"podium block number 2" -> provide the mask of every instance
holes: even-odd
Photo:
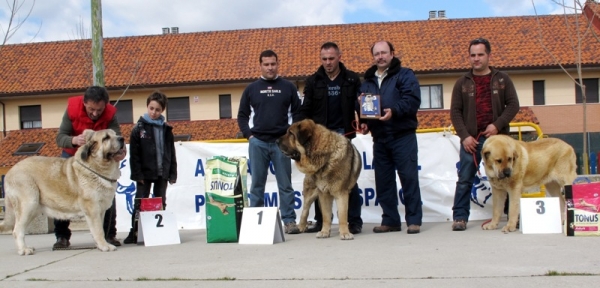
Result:
[[[548,197],[544,198],[521,198],[520,204],[521,209],[520,213],[521,217],[520,226],[523,234],[539,234],[562,233],[562,229],[561,220],[559,198],[557,197]]]
[[[158,211],[140,212],[140,222],[138,236],[138,242],[143,240],[145,246],[153,246],[175,244],[180,244],[180,240],[179,233],[175,216],[173,212],[161,210],[163,211]]]
[[[162,214],[156,214],[155,217],[158,221],[157,220],[156,227],[159,228],[164,227],[164,225],[162,223],[163,218]]]

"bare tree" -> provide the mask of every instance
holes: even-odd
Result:
[[[4,25],[0,24],[0,30],[2,34],[2,41],[0,45],[0,50],[14,35],[22,26],[27,20],[31,14],[35,5],[35,0],[32,1],[31,6],[27,11],[27,12],[23,17],[20,11],[25,7],[23,7],[26,1],[11,0],[5,0],[8,7],[9,15],[8,23]],[[38,30],[33,37],[34,39],[37,34],[41,28],[41,22]]]
[[[589,170],[589,166],[588,161],[589,157],[587,133],[587,120],[586,89],[583,82],[582,67],[582,44],[592,36],[600,42],[600,40],[592,25],[594,18],[596,15],[592,13],[592,20],[586,17],[581,15],[587,2],[593,2],[593,0],[584,0],[583,3],[579,0],[573,0],[568,3],[564,0],[552,0],[550,1],[561,7],[562,7],[565,27],[568,32],[564,36],[568,38],[573,54],[573,63],[575,63],[575,75],[573,75],[550,49],[546,44],[543,35],[542,25],[538,16],[534,0],[531,0],[535,13],[539,31],[538,40],[543,49],[554,59],[554,61],[579,88],[581,92],[583,112],[583,172],[587,174]]]
[[[77,40],[77,49],[79,53],[84,61],[85,68],[86,72],[86,81],[89,81],[88,85],[94,85],[94,71],[92,61],[93,56],[90,38],[88,35],[88,30],[85,25],[83,20],[80,16],[80,18],[73,33],[74,35],[74,39]],[[137,73],[141,68],[142,62],[138,60],[133,60],[133,66],[129,69],[131,72],[131,76],[130,81],[126,84],[125,88],[122,93],[115,102],[115,106],[117,105],[119,100],[124,96],[132,84],[135,82]]]

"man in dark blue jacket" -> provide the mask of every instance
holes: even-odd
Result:
[[[345,136],[349,139],[355,138],[356,133],[352,123],[355,119],[355,110],[361,82],[359,76],[354,72],[348,69],[340,62],[341,54],[339,47],[334,42],[325,42],[320,49],[320,59],[322,64],[315,73],[306,80],[302,105],[300,109],[300,119],[310,118],[317,123],[325,126],[329,129]],[[348,220],[350,233],[357,234],[361,232],[362,228],[360,191],[358,185],[354,185],[349,195]],[[315,200],[315,225],[309,227],[305,232],[317,232],[322,230],[322,216],[318,200]]]
[[[375,64],[365,72],[365,80],[361,86],[361,92],[367,94],[380,95],[380,103],[383,114],[380,119],[361,121],[361,130],[365,135],[370,129],[373,140],[373,164],[375,172],[376,198],[383,211],[381,225],[374,227],[373,232],[378,233],[401,231],[401,221],[398,209],[398,192],[394,172],[397,171],[400,179],[405,207],[405,219],[408,227],[407,234],[419,234],[422,221],[422,207],[418,176],[418,167],[416,130],[418,125],[417,112],[420,106],[420,85],[412,69],[402,67],[399,59],[394,56],[394,49],[392,44],[386,41],[375,42],[371,49]]]

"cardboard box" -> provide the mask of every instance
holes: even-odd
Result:
[[[241,226],[243,209],[248,206],[247,187],[247,159],[244,157],[234,157],[216,156],[206,160],[205,188],[206,194],[206,217],[207,243],[214,243],[237,242]]]
[[[569,185],[565,186],[565,197],[567,209],[566,214],[565,229],[564,229],[567,236],[600,236],[600,182],[596,182],[594,183]]]

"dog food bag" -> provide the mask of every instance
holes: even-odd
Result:
[[[567,236],[600,236],[600,182],[596,182],[594,183],[569,185],[565,186],[566,214],[565,229],[564,229]]]
[[[207,243],[237,242],[241,226],[243,208],[248,206],[247,187],[247,159],[244,157],[215,156],[207,159],[205,169],[206,217]]]

